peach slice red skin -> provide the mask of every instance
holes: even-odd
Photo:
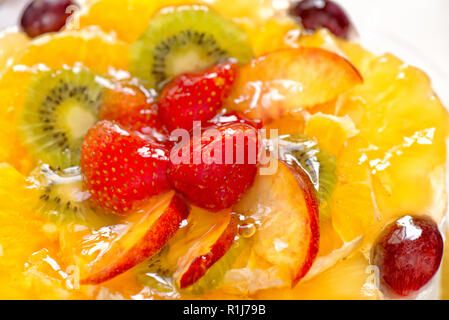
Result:
[[[358,70],[345,58],[333,52],[319,48],[305,47],[282,49],[268,53],[252,60],[249,64],[241,68],[231,94],[226,103],[226,108],[232,111],[240,111],[252,119],[259,119],[266,123],[273,121],[296,109],[307,108],[333,100],[346,91],[359,84],[363,83],[363,78]],[[301,89],[299,95],[288,91],[287,89],[272,88],[273,82],[296,82],[301,86],[305,84],[305,90]],[[273,89],[277,92],[276,96],[283,96],[283,99],[273,99],[268,106],[263,96]],[[258,90],[252,93],[248,91],[250,82],[258,86]]]
[[[112,265],[106,266],[82,279],[80,283],[84,285],[89,284],[98,284],[111,279],[119,275],[160,251],[170,238],[175,234],[183,220],[187,218],[190,209],[184,198],[178,194],[175,194],[166,209],[145,234],[143,238],[130,249],[126,252],[122,252],[119,259]]]
[[[317,198],[311,181],[302,169],[296,167],[296,165],[290,164],[283,162],[294,176],[299,185],[302,190],[309,213],[310,220],[309,223],[311,234],[310,244],[306,258],[300,266],[296,275],[292,282],[292,287],[294,287],[307,273],[310,269],[318,253],[320,232],[319,227],[319,207]]]
[[[225,255],[234,242],[236,236],[238,231],[238,215],[233,214],[228,225],[218,239],[212,246],[208,253],[194,258],[187,270],[181,277],[179,281],[179,285],[181,289],[186,288],[198,281],[207,271],[212,265]]]

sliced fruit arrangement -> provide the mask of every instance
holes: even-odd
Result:
[[[83,33],[62,32],[52,36],[44,36],[37,40],[31,41],[14,61],[14,66],[5,71],[0,81],[0,102],[6,107],[1,109],[2,129],[1,134],[5,136],[5,140],[12,143],[2,145],[1,161],[8,161],[28,173],[33,165],[42,160],[48,162],[55,168],[63,168],[74,165],[79,157],[79,149],[84,133],[98,120],[98,110],[102,97],[105,78],[98,75],[107,75],[113,65],[118,70],[126,70],[126,46],[98,32],[94,33],[82,32]],[[14,156],[16,150],[24,149],[24,156],[20,157]],[[32,162],[25,166],[24,161]]]
[[[184,199],[172,191],[148,200],[140,209],[128,214],[127,218],[120,224],[104,227],[97,230],[86,229],[78,234],[68,232],[62,240],[62,245],[68,257],[72,257],[73,261],[80,269],[80,280],[82,284],[97,284],[111,279],[158,253],[178,229],[181,223],[188,215],[189,209]]]
[[[247,63],[253,56],[251,48],[248,43],[247,36],[238,26],[204,6],[179,6],[181,7],[166,8],[152,18],[146,31],[132,47],[131,56],[132,71],[134,75],[146,81],[148,86],[157,89],[166,81],[180,74],[200,70],[214,65],[229,58],[234,58],[242,64]]]
[[[347,60],[338,55],[322,49],[302,47],[304,48],[279,50],[257,58],[241,69],[226,107],[232,110],[239,111],[251,118],[261,119],[265,124],[290,113],[297,112],[333,100],[346,91],[363,82],[361,75]],[[332,74],[333,82],[328,81],[328,74]]]
[[[381,295],[411,297],[435,276],[442,261],[443,241],[437,225],[445,208],[443,184],[448,132],[447,114],[436,98],[425,75],[388,54],[378,58],[346,40],[353,30],[347,15],[334,1],[296,1],[288,12],[272,0],[243,0],[231,6],[224,0],[161,0],[96,0],[67,20],[76,7],[71,0],[34,0],[24,12],[21,28],[33,39],[25,40],[22,32],[13,37],[22,51],[12,50],[0,55],[0,136],[10,144],[0,144],[0,161],[12,163],[0,165],[0,220],[0,254],[5,243],[10,261],[0,260],[1,282],[13,293],[23,288],[22,283],[14,284],[4,275],[13,270],[14,278],[25,277],[36,292],[45,287],[55,287],[47,296],[71,296],[62,285],[62,265],[78,267],[82,293],[114,287],[122,293],[177,298],[189,297],[302,298],[377,298]],[[258,135],[258,129],[280,129],[280,157],[265,165],[260,160],[273,142]],[[370,263],[380,270],[380,287],[371,282]],[[179,144],[168,135],[174,130],[185,133]],[[60,253],[50,269],[42,265],[56,252]],[[16,232],[27,249],[10,242]],[[5,180],[20,197],[11,199]],[[266,175],[270,164],[277,170]],[[411,212],[421,212],[426,215],[404,215]]]

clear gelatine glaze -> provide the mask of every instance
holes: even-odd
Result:
[[[308,275],[292,290],[287,283],[290,275],[282,270],[270,270],[270,252],[293,249],[291,243],[273,240],[274,248],[261,260],[247,244],[225,277],[223,286],[200,295],[190,296],[176,290],[169,294],[159,293],[135,280],[138,269],[132,269],[103,284],[77,287],[78,271],[73,265],[81,261],[72,244],[88,234],[86,256],[91,257],[111,246],[127,221],[105,223],[108,228],[104,229],[84,224],[60,225],[49,221],[32,210],[38,205],[40,193],[39,184],[30,174],[37,164],[17,133],[17,124],[29,79],[34,72],[81,64],[101,75],[100,79],[127,80],[127,44],[134,42],[145,29],[152,14],[161,6],[189,3],[185,0],[148,1],[144,0],[99,0],[81,10],[79,18],[69,29],[77,29],[96,25],[107,32],[115,32],[117,38],[99,32],[61,33],[53,37],[42,37],[28,45],[21,34],[0,37],[0,46],[10,53],[0,56],[0,67],[13,64],[0,81],[0,105],[8,106],[0,110],[0,162],[0,190],[0,298],[40,299],[64,298],[86,298],[168,299],[179,298],[202,299],[210,298],[219,299],[258,298],[269,299],[381,299],[368,257],[373,242],[386,224],[409,212],[430,215],[440,224],[445,213],[446,199],[445,187],[446,141],[449,129],[447,113],[433,92],[427,75],[391,55],[376,56],[354,43],[339,40],[322,30],[307,35],[285,14],[290,2],[286,0],[262,0],[238,1],[232,6],[225,0],[206,1],[220,13],[236,21],[247,32],[256,56],[280,49],[302,46],[323,48],[345,56],[362,75],[364,82],[331,100],[273,121],[267,126],[280,129],[283,134],[294,134],[298,129],[316,140],[322,149],[337,158],[338,183],[330,202],[330,219],[320,219],[321,236],[316,261]],[[261,205],[257,211],[247,213],[246,220],[257,227],[272,208]],[[252,286],[261,289],[242,296],[241,289],[225,279],[253,279]],[[27,48],[11,63],[14,53],[8,45],[16,42]],[[446,251],[442,280],[448,284],[448,255]],[[249,245],[256,238],[257,231],[246,240]],[[247,266],[249,256],[258,264]],[[448,298],[447,288],[443,288],[443,296]],[[108,81],[100,82],[108,88]]]

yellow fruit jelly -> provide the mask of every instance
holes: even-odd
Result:
[[[25,40],[20,34],[0,35],[0,210],[0,298],[16,299],[161,298],[226,299],[256,298],[265,299],[377,299],[382,297],[374,283],[373,271],[369,263],[369,249],[385,225],[405,214],[428,214],[440,223],[445,213],[447,196],[445,188],[446,144],[449,128],[448,113],[433,91],[429,80],[423,72],[406,64],[391,54],[376,56],[355,43],[337,39],[325,30],[306,35],[285,13],[286,6],[275,8],[272,0],[236,1],[231,7],[228,0],[169,0],[159,1],[137,0],[94,0],[73,19],[66,31],[31,41]],[[70,250],[72,240],[89,231],[91,227],[78,225],[58,226],[47,221],[33,210],[39,200],[39,193],[30,173],[37,163],[21,140],[18,130],[18,120],[31,75],[39,71],[82,65],[102,75],[127,74],[129,45],[139,38],[154,13],[165,5],[208,4],[227,18],[231,18],[246,31],[256,56],[285,48],[314,47],[336,52],[349,60],[363,77],[363,82],[331,101],[287,115],[267,124],[266,128],[276,128],[284,135],[298,130],[317,141],[323,150],[337,158],[338,183],[330,201],[330,218],[320,220],[320,246],[317,258],[309,274],[292,289],[274,275],[266,271],[256,284],[263,289],[247,295],[228,284],[198,296],[170,295],[158,293],[136,281],[136,267],[98,286],[79,286],[74,258]],[[236,260],[231,272],[236,272],[244,261],[264,261],[251,256]],[[448,255],[446,251],[442,281],[448,284]],[[254,255],[247,247],[240,255]],[[252,268],[263,270],[269,262]],[[449,299],[448,288],[444,288],[444,298]],[[23,48],[18,55],[18,47]]]

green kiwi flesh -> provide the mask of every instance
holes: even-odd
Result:
[[[175,287],[173,280],[173,275],[174,271],[172,267],[170,267],[166,260],[166,256],[168,252],[168,245],[166,245],[158,254],[150,258],[142,263],[136,267],[136,280],[141,284],[148,287],[155,292],[160,295],[177,295],[177,290]]]
[[[57,169],[65,169],[79,164],[82,141],[86,132],[98,120],[98,110],[102,100],[103,90],[101,86],[96,80],[96,75],[85,69],[64,70],[54,71],[41,71],[32,76],[26,95],[20,128],[24,140],[37,159]]]
[[[115,223],[118,218],[99,211],[91,207],[88,201],[89,194],[83,190],[81,174],[79,167],[74,167],[58,172],[46,165],[42,165],[32,177],[36,180],[41,192],[39,199],[39,203],[35,209],[42,216],[50,222],[58,225],[62,225],[70,223],[82,224],[91,227],[98,228]]]
[[[242,64],[246,64],[252,59],[253,55],[246,33],[237,25],[204,6],[182,6],[164,8],[152,18],[147,29],[137,42],[132,45],[131,52],[131,68],[134,75],[146,81],[148,86],[159,90],[162,85],[175,76],[184,73],[199,71],[229,58],[233,58]]]
[[[310,139],[300,132],[299,134],[281,136],[279,145],[280,149],[280,155],[282,160],[293,161],[303,169],[308,175],[316,190],[317,197],[320,203],[320,218],[327,218],[330,216],[329,203],[337,183],[337,165],[335,157],[320,149],[319,145],[315,141]]]

